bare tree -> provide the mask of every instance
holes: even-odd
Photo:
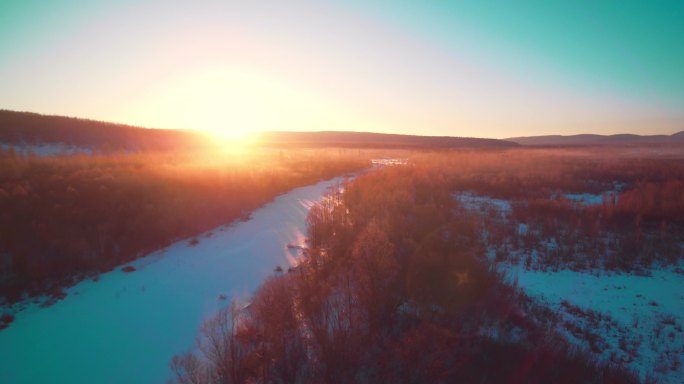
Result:
[[[184,384],[188,383],[195,384],[213,383],[222,384],[234,384],[246,382],[247,374],[247,359],[252,349],[252,344],[241,339],[243,310],[234,300],[230,306],[222,309],[214,316],[204,322],[200,329],[200,335],[198,339],[199,356],[192,353],[174,357],[171,364],[172,369],[175,373],[177,382]]]

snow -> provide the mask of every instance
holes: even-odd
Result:
[[[82,154],[86,154],[90,155],[93,152],[91,148],[80,147],[71,145],[67,145],[63,143],[51,143],[29,144],[16,144],[0,143],[0,150],[6,150],[13,149],[15,153],[21,156],[27,156],[31,154],[42,157],[44,156],[65,155]]]
[[[465,210],[483,213],[488,210],[493,210],[499,214],[504,219],[511,211],[511,204],[508,200],[499,199],[483,196],[470,192],[461,192],[453,195],[453,196]]]
[[[547,306],[560,316],[561,321],[557,330],[571,342],[593,353],[601,359],[623,365],[640,373],[644,380],[648,375],[663,383],[684,383],[684,266],[656,267],[640,275],[611,272],[601,270],[579,271],[564,269],[555,271],[531,270],[525,268],[525,263],[499,263],[498,267],[528,295],[541,304]],[[527,234],[530,230],[527,224],[512,222],[508,216],[511,210],[511,202],[467,192],[458,192],[454,196],[466,210],[484,215],[494,212],[506,223],[514,225],[519,235]],[[624,184],[614,183],[614,189],[603,194],[564,194],[563,196],[580,204],[602,204],[604,196],[614,200],[618,191],[625,188]],[[556,238],[550,238],[542,244],[547,251],[557,248]],[[519,255],[524,259],[537,260],[537,249]],[[488,246],[486,258],[491,262],[495,260],[496,251]]]
[[[616,204],[619,198],[620,192],[627,188],[627,184],[623,182],[615,181],[612,184],[612,188],[601,193],[596,194],[588,193],[565,193],[561,195],[566,199],[582,205],[600,205],[604,203],[611,203]]]
[[[404,158],[379,158],[377,159],[372,159],[372,165],[375,167],[390,166],[405,165],[408,163],[408,159]]]
[[[200,324],[221,307],[227,305],[231,296],[246,297],[279,265],[285,270],[299,261],[301,249],[288,248],[286,244],[303,244],[307,211],[313,202],[320,199],[328,187],[342,181],[338,178],[293,190],[254,212],[251,220],[212,230],[213,236],[197,236],[200,244],[189,246],[187,239],[130,264],[137,270],[126,274],[119,269],[101,276],[99,282],[85,281],[67,290],[69,296],[46,309],[33,305],[17,313],[14,322],[0,333],[0,383],[40,383],[58,381],[68,383],[160,383],[171,377],[169,362],[173,355],[192,349]]]
[[[596,334],[605,341],[600,356],[604,359],[622,362],[628,367],[640,372],[643,378],[647,373],[657,377],[660,383],[684,383],[684,370],[681,364],[684,359],[684,335],[681,330],[684,325],[684,276],[679,269],[674,267],[653,269],[650,276],[639,276],[631,274],[596,272],[592,273],[563,270],[556,272],[526,270],[523,266],[500,265],[507,272],[507,276],[528,294],[546,304],[560,313],[568,320]],[[584,311],[599,313],[598,320],[591,312],[579,316],[566,310],[575,306]],[[587,346],[584,340],[569,335],[569,339],[582,346]]]
[[[564,193],[563,197],[574,202],[579,203],[583,205],[601,205],[603,202],[603,194],[577,193]]]

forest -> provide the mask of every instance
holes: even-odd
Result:
[[[47,294],[53,299],[63,297],[62,288],[88,277],[96,279],[98,274],[173,243],[238,219],[247,220],[250,211],[292,188],[365,168],[371,164],[367,155],[359,152],[349,153],[336,150],[254,150],[248,152],[192,151],[153,151],[52,157],[18,156],[11,151],[0,152],[0,302],[11,303],[26,297]],[[200,240],[192,238],[191,245]]]
[[[167,129],[149,129],[120,124],[71,117],[44,115],[35,113],[0,110],[0,143],[18,145],[53,143],[60,143],[66,145],[92,149],[96,152],[159,150],[186,149],[192,148],[205,147],[208,142],[206,136],[190,131]]]
[[[679,158],[631,156],[628,149],[529,149],[414,152],[406,165],[386,167],[333,188],[325,199],[310,209],[308,220],[308,241],[301,263],[287,272],[277,269],[248,301],[236,301],[202,325],[196,349],[176,356],[170,363],[177,383],[308,382],[368,382],[595,383],[657,382],[649,373],[641,377],[620,360],[597,359],[604,346],[592,333],[587,333],[589,349],[577,347],[559,330],[586,333],[552,310],[529,297],[501,274],[496,262],[514,260],[518,247],[538,247],[552,237],[559,250],[538,260],[545,266],[578,268],[579,260],[597,260],[581,268],[619,268],[630,271],[649,263],[673,264],[681,259],[684,165]],[[464,195],[489,201],[483,212],[472,212]],[[601,204],[584,205],[574,197],[583,193],[601,196]],[[605,239],[609,252],[592,253],[587,250]],[[563,305],[569,312],[586,312],[566,301]],[[497,202],[505,202],[510,212],[497,211]],[[495,263],[486,256],[493,248],[496,253]],[[589,311],[586,315],[600,319],[603,315]],[[523,221],[527,231],[518,230]]]
[[[494,252],[498,261],[524,262],[526,267],[542,269],[568,267],[574,270],[619,270],[627,272],[644,272],[653,266],[674,265],[684,257],[684,164],[680,157],[667,157],[634,156],[630,150],[620,147],[611,149],[566,149],[513,151],[503,154],[449,156],[443,166],[456,169],[449,182],[457,198],[473,196],[490,201],[482,209],[481,231],[485,245]],[[503,210],[491,203],[498,202],[509,206]]]

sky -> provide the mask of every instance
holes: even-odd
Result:
[[[156,128],[204,129],[230,137],[260,130],[286,130],[305,131],[340,130],[502,138],[532,135],[594,133],[670,134],[684,129],[684,4],[680,1],[361,1],[64,1],[0,1],[0,108],[95,119]]]

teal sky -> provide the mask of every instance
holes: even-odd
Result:
[[[0,108],[84,117],[155,127],[201,128],[232,135],[257,130],[348,130],[490,137],[504,137],[541,134],[612,133],[670,134],[684,129],[684,1],[444,1],[214,2],[111,1],[46,1],[3,2],[0,14]]]
[[[433,2],[419,10],[408,5],[396,6],[397,2],[387,2],[387,6],[373,9],[377,15],[382,15],[393,3],[395,9],[388,13],[392,17],[414,27],[426,37],[438,40],[456,49],[470,35],[477,36],[474,43],[483,45],[495,55],[501,53],[500,58],[515,61],[514,65],[546,68],[569,80],[609,87],[639,96],[648,96],[672,101],[680,106],[684,96],[684,2],[676,1],[462,1],[458,2]]]

